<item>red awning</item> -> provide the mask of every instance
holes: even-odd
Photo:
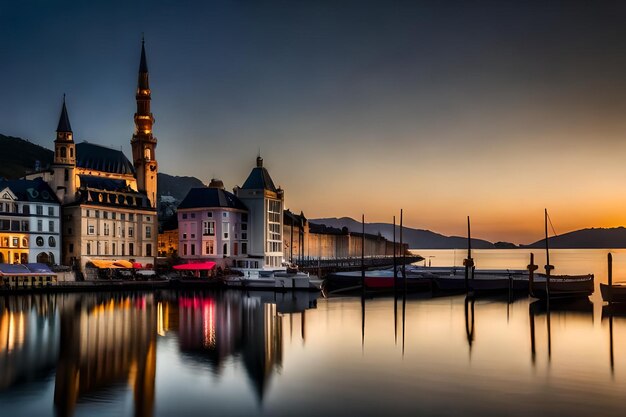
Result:
[[[209,270],[213,269],[216,265],[216,263],[214,262],[204,262],[200,263],[190,263],[186,264],[176,265],[173,268],[176,270],[191,270],[195,271],[200,270]]]

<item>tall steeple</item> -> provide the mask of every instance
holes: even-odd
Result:
[[[54,160],[51,167],[54,173],[52,186],[59,199],[64,203],[68,203],[74,194],[75,178],[74,172],[76,165],[76,151],[72,129],[70,123],[64,94],[61,112],[56,132]]]
[[[131,140],[134,166],[136,171],[138,190],[146,192],[152,208],[156,207],[157,181],[157,171],[158,167],[155,155],[155,149],[157,144],[157,140],[152,133],[153,125],[155,120],[150,110],[151,100],[151,91],[149,85],[149,79],[148,68],[145,49],[145,42],[142,36],[142,40],[137,90],[136,94],[137,110],[134,116],[135,126],[135,131]]]

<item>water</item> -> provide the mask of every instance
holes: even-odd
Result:
[[[509,303],[503,298],[477,299],[473,304],[462,296],[431,298],[425,294],[407,298],[403,316],[402,299],[398,301],[395,321],[393,297],[366,300],[364,322],[359,298],[311,299],[305,295],[227,292],[215,293],[161,291],[153,293],[94,293],[0,297],[0,414],[10,416],[125,416],[215,415],[226,416],[288,416],[407,415],[552,416],[622,415],[626,409],[626,334],[626,317],[602,318],[602,301],[596,293],[589,304],[565,311],[536,312],[527,297]],[[606,281],[606,250],[555,250],[550,256],[557,273],[595,273],[597,281]],[[478,268],[523,268],[528,262],[528,251],[474,251]],[[465,253],[451,251],[419,251],[434,265],[460,264]],[[626,273],[626,250],[613,251],[617,281]],[[536,264],[545,264],[536,250]],[[614,356],[611,360],[611,329]]]

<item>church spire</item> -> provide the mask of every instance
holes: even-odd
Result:
[[[131,144],[133,156],[133,161],[136,173],[138,191],[146,192],[152,208],[156,207],[156,179],[158,168],[155,153],[157,143],[157,139],[153,136],[153,131],[154,118],[151,112],[151,91],[149,85],[149,78],[145,47],[145,41],[142,35],[142,40],[136,97],[137,110],[134,116],[135,130],[131,140]]]
[[[71,133],[72,131],[67,111],[65,100],[65,93],[63,96],[63,100],[62,109],[57,129],[56,131],[65,133],[69,132]]]

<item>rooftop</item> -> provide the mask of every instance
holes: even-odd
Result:
[[[122,151],[95,144],[86,142],[82,142],[76,145],[77,161],[77,166],[89,170],[113,173],[118,174],[134,174],[135,170],[132,164],[127,158]]]
[[[178,207],[178,209],[207,208],[230,208],[248,211],[247,207],[233,194],[220,188],[208,188],[192,188]]]

